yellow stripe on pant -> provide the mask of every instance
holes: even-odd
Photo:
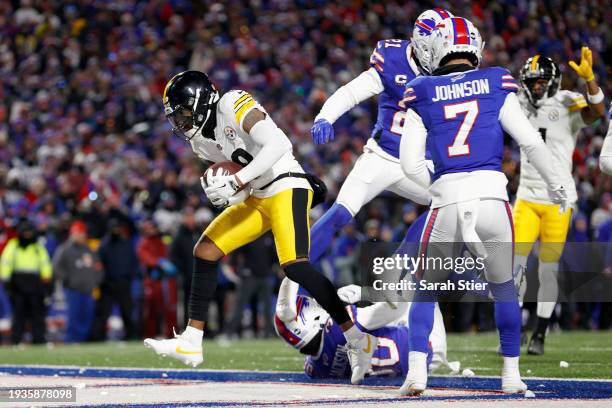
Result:
[[[297,188],[282,191],[268,198],[262,198],[250,197],[244,202],[225,209],[219,216],[214,219],[204,232],[205,236],[212,240],[223,253],[227,254],[238,248],[251,242],[266,232],[272,230],[280,264],[283,265],[300,258],[308,258],[309,254],[310,238],[309,211],[313,194],[311,190]]]
[[[546,204],[536,203],[520,199],[517,199],[514,206],[513,215],[515,230],[516,253],[527,257],[531,251],[534,242],[539,238],[541,244],[539,258],[542,262],[558,262],[561,256],[566,239],[571,219],[571,209],[562,214],[559,214],[559,205],[555,204]]]

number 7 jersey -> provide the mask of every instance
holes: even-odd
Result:
[[[408,84],[402,102],[419,115],[427,131],[426,149],[434,164],[431,190],[433,198],[432,205],[434,207],[481,197],[497,198],[507,200],[505,187],[507,180],[502,172],[502,164],[504,133],[499,119],[501,109],[509,93],[517,92],[518,86],[508,70],[498,67],[492,67],[436,76],[418,77]],[[471,176],[478,171],[480,178]],[[488,181],[483,186],[483,176]]]

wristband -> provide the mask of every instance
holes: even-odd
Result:
[[[598,91],[596,94],[592,95],[587,92],[587,101],[591,104],[598,104],[604,101],[604,94],[601,88],[599,86]]]

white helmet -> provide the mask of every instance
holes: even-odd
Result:
[[[478,30],[469,20],[459,17],[453,17],[444,20],[438,25],[432,34],[430,43],[431,51],[431,60],[429,66],[432,72],[443,64],[449,55],[454,54],[461,54],[459,57],[471,58],[475,67],[479,66],[482,58],[482,51],[484,43]]]
[[[316,354],[320,349],[322,342],[322,335],[323,329],[330,318],[329,314],[312,298],[306,296],[298,295],[296,303],[296,310],[297,314],[295,318],[289,321],[284,321],[276,314],[274,318],[274,324],[277,334],[284,340],[293,347],[301,351],[305,348],[309,350],[304,354],[313,354],[312,351]],[[317,344],[309,344],[321,333]]]
[[[441,8],[434,8],[426,11],[420,14],[416,20],[414,25],[411,42],[412,48],[419,64],[422,69],[429,73],[428,66],[430,60],[429,43],[430,36],[437,25],[447,18],[454,17],[451,13]]]

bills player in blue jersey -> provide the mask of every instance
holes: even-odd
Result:
[[[427,190],[404,177],[399,164],[399,146],[406,107],[401,104],[405,85],[414,78],[426,72],[419,59],[426,59],[426,40],[437,23],[452,15],[447,11],[439,8],[423,12],[416,20],[411,41],[396,39],[391,39],[379,41],[370,58],[370,68],[348,83],[337,90],[325,103],[316,118],[311,131],[315,144],[324,144],[334,140],[334,130],[332,125],[337,119],[356,105],[369,98],[378,95],[378,117],[370,139],[364,147],[364,151],[343,183],[335,203],[312,227],[310,259],[315,263],[329,246],[336,232],[344,226],[362,209],[360,208],[386,189],[422,205],[428,205],[431,200]]]
[[[552,161],[551,154],[541,137],[522,112],[517,96],[518,85],[507,69],[497,67],[478,69],[482,56],[483,41],[477,29],[465,18],[449,18],[440,23],[432,33],[429,51],[430,60],[420,62],[428,65],[431,76],[417,78],[409,83],[402,101],[408,108],[400,148],[401,167],[408,177],[431,192],[432,204],[421,240],[420,253],[427,257],[458,256],[456,243],[465,243],[474,256],[484,259],[485,276],[495,303],[495,316],[503,356],[502,389],[505,393],[524,392],[527,388],[521,379],[519,369],[520,339],[520,312],[512,272],[514,241],[513,223],[506,190],[507,179],[501,170],[504,132],[508,133],[521,147],[531,163],[547,183],[551,201],[560,204],[560,211],[567,210],[567,195],[562,183],[561,171],[548,166]],[[418,290],[409,314],[410,334],[409,372],[399,392],[406,395],[418,395],[425,390],[427,382],[427,342],[433,319],[434,292]],[[430,282],[449,279],[442,270],[427,269],[416,273],[416,278]],[[426,165],[425,158],[426,148],[433,159],[435,171],[432,176]]]
[[[350,366],[346,353],[346,342],[341,329],[319,305],[310,297],[297,294],[299,288],[297,284],[285,278],[281,284],[277,303],[274,323],[277,334],[290,345],[306,356],[304,371],[311,378],[349,378],[351,374]],[[408,351],[409,329],[407,325],[408,303],[397,303],[392,307],[387,303],[382,302],[363,308],[358,308],[352,305],[346,307],[353,321],[360,329],[372,333],[380,340],[372,358],[372,367],[369,375],[404,376],[408,373]],[[436,320],[428,344],[427,361],[429,369],[433,370],[443,365],[449,368],[456,373],[460,368],[460,362],[448,362],[446,358],[446,336],[440,311],[436,308]]]

